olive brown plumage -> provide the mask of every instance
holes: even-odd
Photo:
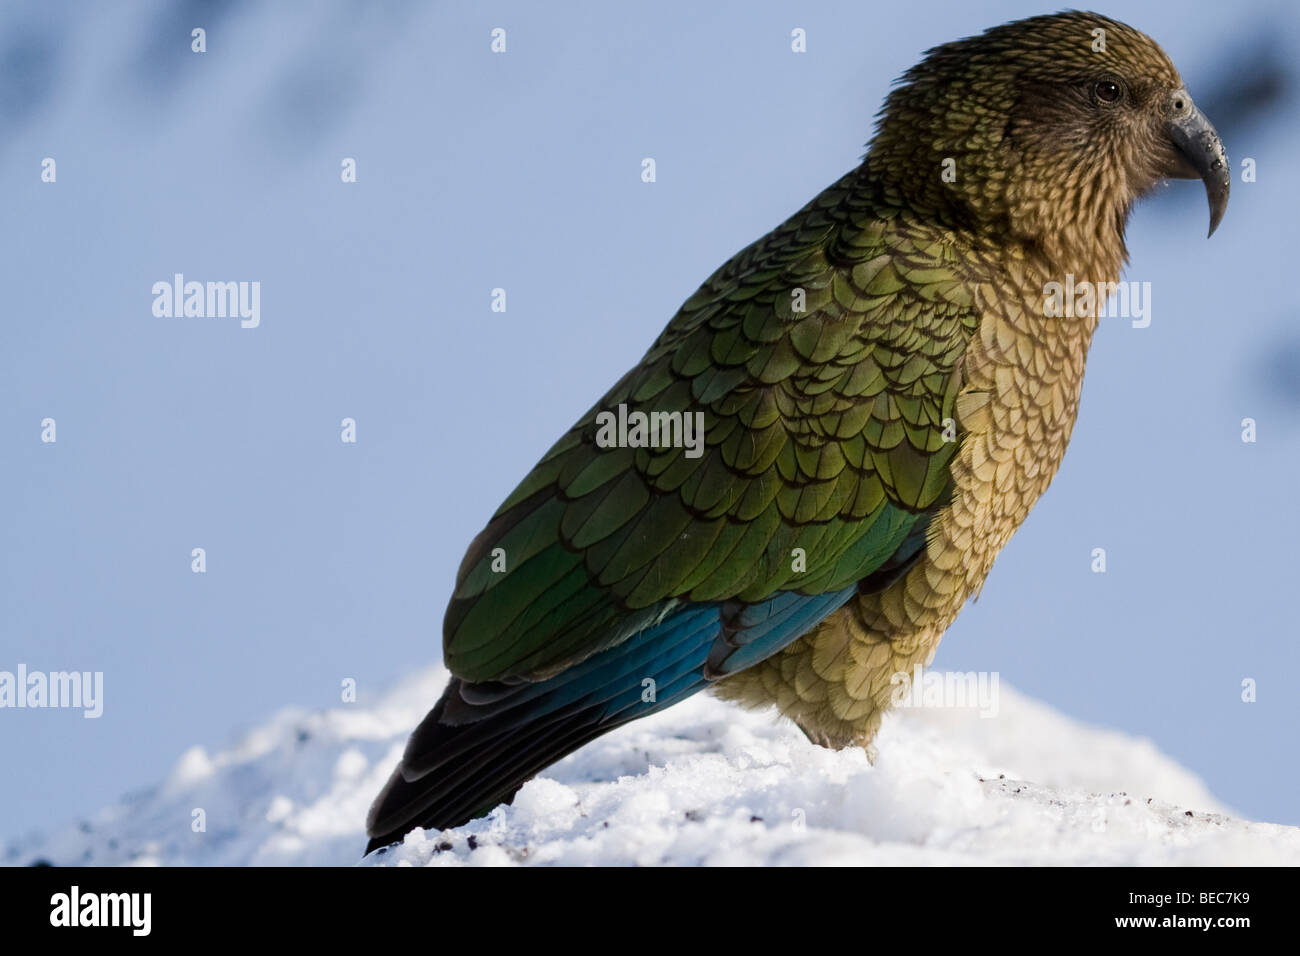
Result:
[[[818,744],[869,746],[890,701],[892,676],[929,662],[943,633],[1058,470],[1074,424],[1095,314],[1051,315],[1043,291],[1053,282],[1114,284],[1127,258],[1123,232],[1132,203],[1165,178],[1201,178],[1209,195],[1212,232],[1227,205],[1229,172],[1222,146],[1160,47],[1137,30],[1095,14],[1074,12],[1019,21],[932,50],[889,96],[865,160],[784,223],[728,261],[686,302],[645,356],[545,455],[468,548],[444,622],[444,660],[454,676],[439,702],[412,735],[403,759],[370,812],[371,849],[400,839],[409,829],[453,827],[509,798],[527,778],[594,737],[706,688],[748,706],[776,706]],[[698,450],[635,441],[607,448],[600,414],[620,408],[672,421],[702,414],[704,441]]]

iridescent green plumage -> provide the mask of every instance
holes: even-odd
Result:
[[[860,169],[841,180],[764,239],[737,254],[691,297],[642,360],[555,445],[509,498],[468,552],[445,624],[445,658],[452,671],[468,680],[538,679],[619,641],[671,601],[755,601],[787,589],[810,594],[839,590],[876,572],[943,497],[955,443],[956,364],[977,323],[959,259],[941,236],[890,208]],[[598,448],[596,414],[621,405],[648,412],[703,412],[707,449],[692,459],[679,448]],[[505,573],[493,570],[495,548],[504,556]],[[806,569],[796,570],[795,549],[806,555]]]

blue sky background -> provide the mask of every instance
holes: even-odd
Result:
[[[341,679],[356,678],[362,703],[403,673],[439,659],[442,612],[464,547],[535,460],[644,351],[678,306],[713,269],[857,163],[889,83],[931,46],[1051,6],[951,3],[658,3],[647,5],[496,3],[7,3],[0,12],[0,163],[6,213],[0,239],[8,303],[0,365],[0,669],[103,670],[106,708],[98,721],[71,711],[0,710],[0,839],[67,822],[162,776],[189,745],[218,746],[281,707],[337,705]],[[1293,76],[1273,69],[1297,58],[1297,12],[1288,2],[1118,3],[1102,9],[1156,36],[1223,134],[1232,160],[1257,159],[1258,183],[1234,183],[1231,209],[1211,242],[1201,185],[1176,183],[1132,217],[1128,278],[1153,284],[1151,328],[1104,319],[1093,349],[1078,428],[1061,474],[940,647],[936,667],[987,670],[1078,718],[1151,737],[1246,816],[1300,825],[1297,579],[1300,357],[1294,240],[1299,180]],[[155,319],[151,286],[178,271],[192,279],[261,281],[262,326],[242,330],[237,320]],[[340,183],[341,158],[356,157],[359,183]],[[358,444],[339,442],[341,418],[357,419]],[[507,29],[508,53],[489,53],[489,31]],[[1090,573],[1092,548],[1107,548],[1109,573]],[[207,54],[190,53],[192,27],[207,28]],[[1258,444],[1239,440],[1244,416],[1258,419]],[[190,573],[191,548],[207,549],[207,574]],[[792,28],[807,29],[808,53],[790,53]],[[1258,680],[1258,703],[1240,702],[1242,678]],[[39,181],[43,157],[57,159],[57,184]],[[58,420],[57,444],[39,441],[44,417]],[[644,156],[657,159],[658,182],[640,182]],[[509,294],[505,315],[488,308],[496,286]]]

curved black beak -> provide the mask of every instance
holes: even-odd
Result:
[[[1210,212],[1210,222],[1208,235],[1212,235],[1221,221],[1228,205],[1231,177],[1231,168],[1222,141],[1211,123],[1195,106],[1185,92],[1179,91],[1170,100],[1170,117],[1165,125],[1165,129],[1177,152],[1188,168],[1174,173],[1181,178],[1200,178],[1205,184]]]

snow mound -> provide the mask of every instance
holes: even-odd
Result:
[[[1160,753],[1149,741],[1082,725],[1001,685],[998,716],[986,719],[971,709],[913,709],[888,716],[877,742],[880,756],[872,767],[861,750],[829,751],[810,744],[787,720],[745,711],[703,695],[599,739],[526,784],[513,803],[451,832],[414,831],[402,845],[366,858],[376,865],[629,864],[648,865],[1255,864],[1300,865],[1300,828],[1242,821],[1227,815],[1199,779]],[[102,865],[350,865],[360,860],[365,812],[399,757],[407,735],[439,694],[447,673],[437,667],[399,685],[373,707],[353,705],[320,712],[285,711],[219,754],[195,747],[183,755],[167,779],[50,838],[31,836],[9,844],[3,862]]]

